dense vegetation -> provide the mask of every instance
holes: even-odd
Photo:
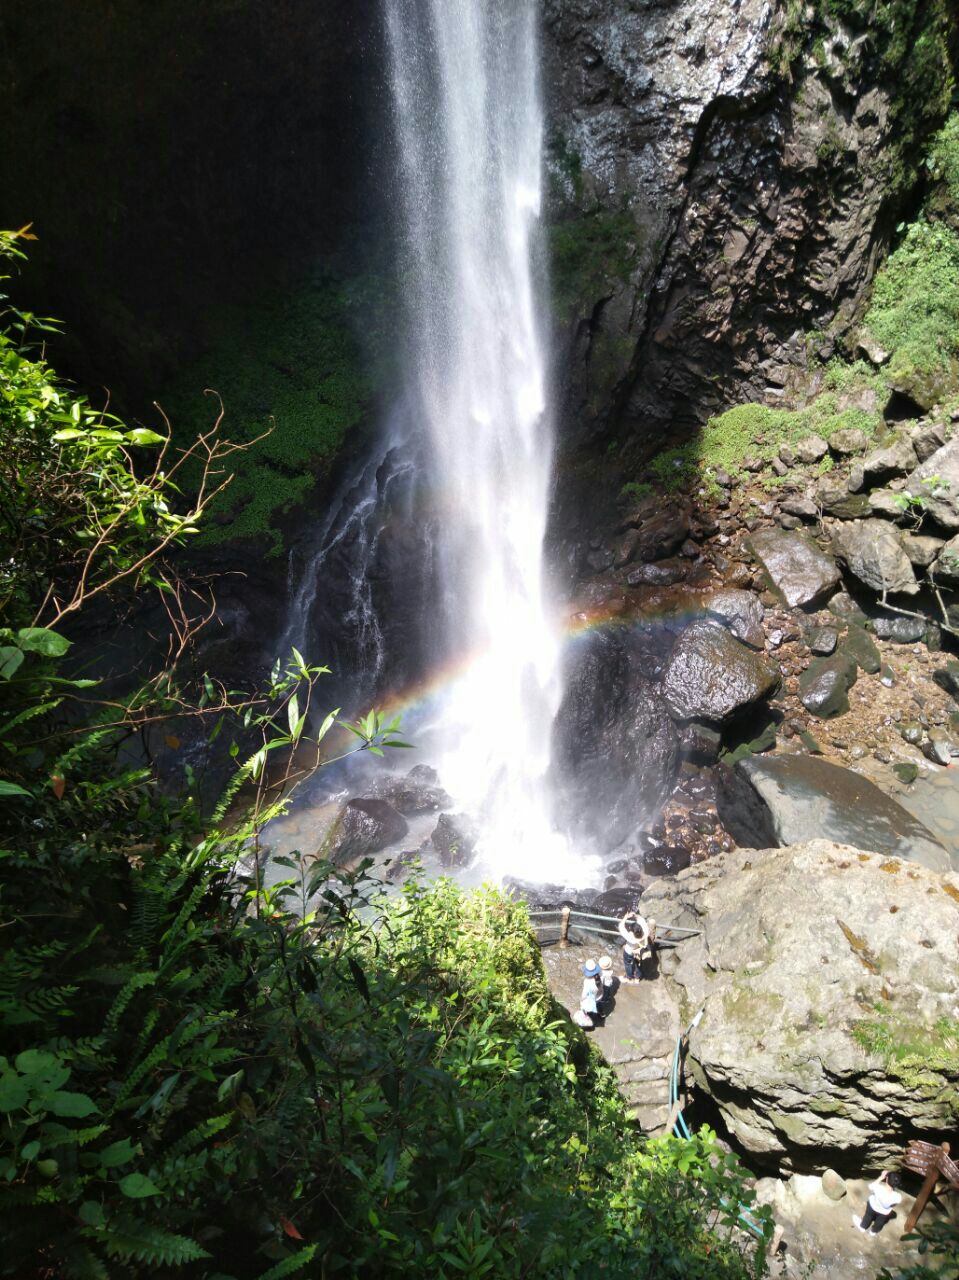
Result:
[[[316,859],[288,858],[289,880],[266,889],[258,856],[262,829],[302,770],[316,765],[330,721],[311,709],[321,672],[294,653],[259,693],[228,690],[190,669],[190,645],[197,626],[189,591],[177,577],[175,551],[201,526],[234,446],[209,433],[180,454],[162,435],[112,419],[64,386],[31,343],[45,324],[8,308],[0,348],[2,634],[0,645],[0,1275],[15,1277],[198,1277],[365,1276],[744,1277],[763,1273],[763,1246],[733,1228],[737,1203],[751,1199],[737,1165],[704,1133],[691,1142],[648,1142],[633,1128],[611,1075],[551,999],[523,907],[490,890],[465,895],[450,884],[411,885],[388,901],[360,872],[347,878]],[[121,692],[84,674],[96,655],[95,628],[151,592],[166,604],[170,644],[148,680]],[[206,726],[209,751],[235,758],[236,773],[219,808],[202,816],[192,798],[189,770],[182,795],[157,788],[144,744],[173,715]],[[382,751],[396,734],[372,715],[354,728],[358,750]],[[17,255],[24,234],[3,236],[6,254]],[[200,480],[189,497],[184,474]]]

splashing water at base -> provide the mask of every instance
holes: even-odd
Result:
[[[430,439],[434,483],[440,512],[438,549],[444,587],[445,652],[476,655],[442,707],[438,764],[445,787],[482,825],[481,857],[491,873],[546,879],[583,878],[584,862],[551,826],[547,781],[551,728],[561,694],[559,628],[548,607],[543,559],[553,448],[553,429],[547,404],[545,347],[537,321],[538,300],[534,286],[541,194],[542,138],[535,0],[386,0],[409,276],[411,397]]]

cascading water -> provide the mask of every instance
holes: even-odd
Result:
[[[440,712],[438,762],[443,783],[461,806],[480,819],[482,862],[494,875],[509,870],[535,879],[582,877],[584,868],[551,824],[547,783],[551,728],[561,693],[559,628],[548,606],[543,557],[553,453],[553,431],[547,399],[547,364],[536,293],[543,126],[538,92],[537,0],[386,0],[408,265],[410,399],[429,436],[446,628],[445,649],[463,667]]]

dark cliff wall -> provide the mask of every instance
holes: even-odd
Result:
[[[779,396],[791,373],[809,357],[805,335],[817,331],[819,349],[828,351],[857,312],[914,186],[922,140],[942,121],[948,102],[955,21],[944,0],[878,0],[871,4],[750,0],[545,0],[546,79],[549,95],[555,272],[559,278],[561,343],[567,347],[566,417],[569,437],[580,442],[610,433],[652,443],[669,431],[691,429],[718,408],[743,400]]]
[[[38,237],[21,289],[28,306],[63,317],[69,333],[60,353],[83,382],[109,384],[131,405],[156,394],[174,368],[203,343],[206,308],[253,298],[260,289],[293,284],[318,258],[353,252],[370,213],[374,102],[378,77],[377,0],[164,0],[5,0],[0,18],[0,224],[18,226],[31,220]]]

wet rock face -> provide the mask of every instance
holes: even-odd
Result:
[[[475,826],[466,814],[441,814],[429,842],[438,855],[443,866],[447,867],[464,866],[468,864],[475,850],[478,834]]]
[[[916,594],[919,589],[911,562],[894,528],[879,518],[841,524],[835,529],[834,542],[837,553],[852,574],[868,587],[877,592],[888,591],[892,593]]]
[[[409,815],[437,811],[450,804],[450,797],[440,785],[437,771],[426,764],[417,764],[403,777],[388,777],[378,781],[374,788],[377,798],[385,800],[402,815]]]
[[[799,844],[817,838],[831,839],[864,851],[877,852],[919,863],[941,873],[952,866],[946,850],[921,823],[871,782],[852,771],[808,755],[782,755],[749,758],[722,772],[717,805],[722,822],[738,844],[746,846]]]
[[[772,692],[779,684],[779,673],[767,660],[745,646],[723,627],[709,621],[695,622],[681,634],[674,647],[664,674],[663,691],[670,712],[676,719],[721,722]]]
[[[327,858],[337,866],[346,867],[366,856],[378,852],[407,835],[408,826],[403,817],[386,801],[374,798],[359,798],[348,801],[318,855]]]
[[[801,533],[767,529],[755,534],[751,540],[752,547],[775,589],[790,607],[811,605],[825,597],[839,583],[840,573],[833,559],[821,550],[807,537]]]
[[[930,1064],[938,1018],[953,1018],[959,995],[959,875],[938,875],[921,867],[819,839],[784,849],[746,849],[724,854],[649,887],[640,901],[644,914],[706,931],[660,961],[685,1009],[706,1008],[702,1020],[690,1035],[688,1065],[696,1085],[711,1095],[737,1143],[759,1162],[816,1174],[828,1167],[854,1173],[899,1157],[908,1137],[952,1131],[959,1071]],[[925,1085],[917,1090],[900,1077],[909,1073],[869,1048],[863,1022],[879,1021],[895,1043],[917,1043]]]
[[[597,430],[612,420],[642,432],[700,421],[713,409],[779,389],[807,358],[802,333],[848,322],[862,299],[891,226],[886,168],[872,159],[909,143],[895,134],[890,103],[896,86],[879,82],[866,43],[839,26],[824,38],[830,55],[816,59],[814,25],[809,26],[807,51],[792,69],[792,83],[770,67],[785,6],[754,0],[692,0],[624,5],[617,0],[543,0],[545,76],[554,185],[563,192],[555,214],[565,237],[597,243],[603,218],[618,247],[604,268],[583,281],[570,316],[567,396],[570,430]]]
[[[799,686],[799,696],[803,706],[818,718],[827,719],[844,713],[849,710],[848,689],[856,682],[857,670],[855,661],[843,653],[830,657],[821,657],[813,661],[800,677]]]
[[[657,814],[673,783],[678,756],[678,736],[666,708],[658,685],[647,678],[648,657],[627,633],[597,632],[582,637],[572,649],[564,697],[554,724],[552,778],[558,801],[560,820],[575,837],[588,840],[598,836],[607,851],[614,849]]]

